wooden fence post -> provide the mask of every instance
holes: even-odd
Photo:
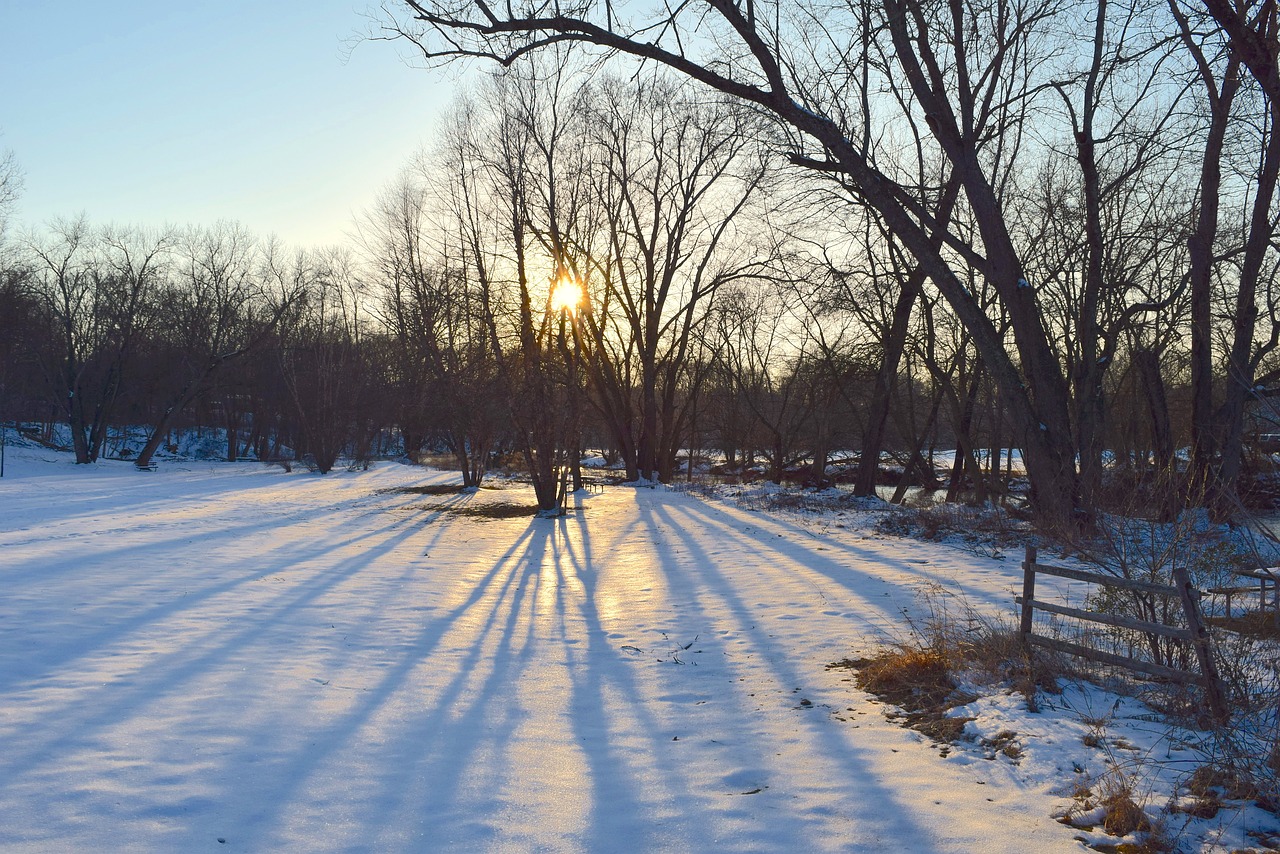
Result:
[[[1035,567],[1037,555],[1037,548],[1033,546],[1026,546],[1025,557],[1023,564],[1024,574],[1021,609],[1020,632],[1022,636],[1023,644],[1027,643],[1032,630],[1032,607],[1035,589]]]
[[[1227,721],[1229,712],[1222,681],[1219,676],[1209,643],[1208,632],[1198,599],[1198,592],[1192,585],[1186,567],[1178,564],[1173,567],[1172,573],[1192,636],[1192,643],[1199,665],[1210,710],[1219,724]]]

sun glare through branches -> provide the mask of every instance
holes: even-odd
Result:
[[[585,301],[585,296],[582,284],[570,276],[561,276],[554,282],[550,297],[551,308],[555,311],[564,311],[570,313],[576,313]]]

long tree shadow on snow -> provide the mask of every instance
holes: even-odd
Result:
[[[658,550],[660,568],[670,585],[673,600],[686,603],[679,616],[687,634],[695,630],[737,640],[736,648],[723,650],[727,683],[735,691],[724,705],[724,727],[740,740],[733,762],[744,769],[759,768],[770,789],[759,796],[782,804],[798,790],[834,785],[840,792],[835,800],[850,818],[856,815],[862,840],[919,838],[919,829],[912,820],[911,804],[901,800],[894,780],[880,778],[874,752],[860,746],[847,729],[816,708],[797,704],[826,662],[795,657],[798,650],[775,635],[776,626],[767,623],[762,609],[772,604],[744,600],[734,573],[741,570],[709,551],[703,538],[679,532],[700,530],[715,536],[738,536],[743,532],[725,528],[722,521],[689,513],[691,500],[655,493],[638,503],[641,521],[654,539],[680,548],[678,559],[669,548]],[[813,608],[822,607],[805,579],[788,578],[814,559],[821,565],[825,557],[792,543],[779,548],[777,537],[748,537],[737,540],[759,555],[762,565],[773,567],[768,588],[780,598],[807,593]],[[794,822],[812,834],[816,848],[830,847],[826,814],[794,816]],[[753,824],[763,848],[787,842],[772,836],[761,811]],[[802,739],[804,762],[797,767],[794,754],[778,759],[780,741]],[[737,719],[738,709],[750,709],[754,703],[759,711],[772,710],[755,726]],[[857,805],[868,803],[900,803],[901,809],[879,810],[876,815],[862,814]],[[788,712],[789,733],[777,732],[776,714]],[[860,629],[878,631],[877,621],[867,619]],[[868,611],[882,608],[881,602],[863,601]],[[852,846],[860,842],[851,838],[846,844]]]
[[[855,596],[866,597],[865,581],[870,578],[902,587],[913,586],[916,590],[934,585],[958,596],[963,605],[976,607],[989,613],[1014,612],[1012,596],[1022,583],[1020,563],[996,558],[980,558],[988,567],[985,574],[1004,578],[1008,595],[995,592],[986,578],[981,586],[966,584],[968,571],[917,558],[887,556],[884,549],[817,537],[809,530],[781,514],[776,515],[724,507],[688,497],[669,495],[659,501],[665,506],[689,515],[696,524],[705,524],[731,535],[752,540],[766,553],[792,563],[797,569],[820,576],[845,588]],[[942,563],[950,546],[936,545]],[[973,556],[965,556],[960,563],[968,563]]]
[[[662,747],[661,723],[653,718],[626,672],[607,666],[621,654],[605,645],[594,608],[591,542],[580,519],[533,520],[475,586],[465,600],[423,627],[420,650],[447,676],[418,709],[402,721],[383,754],[370,757],[370,766],[379,770],[368,802],[378,804],[382,817],[366,828],[375,841],[368,850],[397,846],[404,841],[379,836],[377,827],[411,817],[425,840],[471,850],[502,842],[512,847],[537,847],[538,839],[519,839],[503,821],[505,812],[546,813],[552,823],[566,807],[561,798],[580,804],[565,791],[589,790],[588,812],[598,819],[579,832],[585,851],[642,850],[658,843],[669,844],[693,833],[693,820],[680,834],[679,803],[693,799],[675,762],[660,768],[665,789],[658,798],[678,826],[655,835],[650,804],[641,796],[635,757],[626,757],[611,744],[604,694],[633,710],[654,754]],[[355,739],[372,714],[376,696],[364,716],[353,716],[343,723],[342,737]],[[562,762],[573,765],[563,791],[552,784]],[[297,767],[290,774],[304,776],[312,769]],[[538,735],[541,727],[551,727],[544,743]]]
[[[18,565],[6,571],[4,579],[12,597],[26,584],[48,587],[64,578],[69,586],[96,566],[109,567],[118,562],[136,565],[165,558],[178,542],[190,547],[191,559],[208,561],[209,549],[216,558],[218,546],[230,541],[243,541],[265,535],[268,543],[251,564],[242,568],[230,567],[216,578],[189,584],[177,579],[166,587],[167,570],[158,567],[152,588],[141,599],[144,609],[138,612],[127,607],[138,595],[126,585],[116,585],[102,591],[100,598],[84,600],[81,621],[92,628],[90,634],[61,639],[57,648],[42,650],[38,661],[16,660],[0,674],[0,692],[17,690],[24,681],[39,675],[35,669],[66,668],[152,625],[204,607],[211,600],[230,594],[281,572],[282,567],[305,567],[320,546],[313,540],[277,540],[271,533],[285,529],[289,520],[268,513],[241,518],[233,526],[186,532],[179,530],[161,539],[94,550],[88,559],[83,553],[73,553],[58,561],[44,557],[25,566]],[[375,555],[380,539],[400,529],[406,536],[413,533],[404,520],[394,520],[371,530],[363,530],[347,538],[347,546],[368,541]],[[340,501],[309,509],[305,517],[313,523],[328,519],[335,530],[348,523],[349,507]],[[329,572],[316,579],[321,585],[310,589],[312,597],[324,593],[327,585],[342,576]],[[136,519],[146,517],[132,507],[127,514]]]
[[[588,499],[567,519],[485,523],[444,513],[429,521],[389,497],[369,510],[392,516],[312,541],[289,539],[260,555],[261,567],[199,588],[185,601],[145,604],[71,640],[43,661],[48,672],[9,678],[23,692],[124,652],[137,636],[161,630],[167,637],[116,682],[50,696],[40,714],[12,720],[4,729],[13,748],[0,758],[0,778],[31,787],[125,731],[144,730],[152,719],[165,722],[174,745],[142,745],[144,766],[180,748],[207,746],[208,756],[190,768],[203,782],[194,800],[191,783],[154,774],[152,786],[132,791],[131,816],[169,819],[160,841],[174,851],[231,828],[244,849],[283,850],[323,828],[322,849],[353,851],[534,848],[548,844],[591,851],[832,849],[863,843],[831,835],[848,826],[862,803],[897,803],[893,781],[880,779],[870,751],[820,712],[790,708],[821,662],[802,660],[775,630],[783,617],[829,606],[853,633],[875,633],[898,614],[856,580],[856,547],[833,553],[792,543],[788,523],[739,519],[682,496],[638,494],[631,521],[602,530],[593,526]],[[907,803],[900,809],[856,819],[871,840],[919,838]],[[737,560],[772,569],[770,597],[748,596]],[[778,823],[770,819],[801,791],[828,807]],[[677,663],[663,652],[701,633],[699,665]],[[220,708],[215,678],[248,680],[225,687],[243,708]],[[247,601],[216,625],[205,624],[238,595]],[[625,573],[637,560],[649,576],[632,584]],[[341,526],[340,501],[322,511]],[[405,561],[438,550],[451,558]],[[895,571],[925,574],[919,565],[903,563]],[[544,835],[521,838],[518,826]]]
[[[252,648],[261,638],[263,627],[278,623],[319,600],[367,566],[369,562],[416,533],[417,528],[401,520],[362,535],[362,551],[317,573],[295,573],[297,580],[273,596],[238,626],[207,625],[198,632],[188,632],[157,652],[141,653],[138,665],[124,669],[116,668],[112,680],[90,689],[77,691],[65,706],[50,709],[39,717],[19,726],[13,744],[22,746],[7,752],[0,762],[0,777],[11,778],[58,756],[64,747],[93,739],[96,733],[144,714],[161,698],[183,695],[193,682],[214,667]],[[43,681],[65,679],[87,660],[121,655],[115,648],[164,621],[198,609],[201,604],[278,571],[279,564],[264,555],[268,568],[215,584],[169,603],[153,606],[85,636],[73,638],[41,662],[50,665],[31,686],[13,685],[9,691],[39,690]],[[254,664],[252,657],[246,657],[246,665]]]

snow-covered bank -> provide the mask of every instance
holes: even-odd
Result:
[[[941,584],[984,613],[1007,612],[1019,579],[1017,563],[873,534],[857,514],[815,522],[751,512],[662,490],[615,488],[578,500],[573,515],[555,521],[475,511],[532,498],[510,489],[444,497],[395,491],[456,478],[389,463],[366,473],[292,474],[254,464],[189,464],[141,474],[124,462],[77,468],[53,452],[11,449],[0,503],[0,850],[263,851],[1075,851],[1081,831],[1054,822],[1080,774],[1104,775],[1106,752],[1083,746],[1082,705],[1141,750],[1173,751],[1167,730],[1097,692],[1075,693],[1031,716],[1017,697],[995,696],[964,709],[976,737],[1018,732],[1019,756],[964,745],[944,757],[920,735],[885,720],[882,706],[824,665],[902,635],[920,585]],[[1271,816],[1254,810],[1221,815],[1225,836],[1206,835],[1209,821],[1185,829],[1194,846],[1239,846]]]

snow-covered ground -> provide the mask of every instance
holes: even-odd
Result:
[[[76,468],[62,453],[10,447],[0,503],[0,851],[103,851],[1054,852],[1108,839],[1055,822],[1082,776],[1106,777],[1108,762],[1139,756],[1164,768],[1135,792],[1162,808],[1177,776],[1196,767],[1196,749],[1137,706],[1090,688],[1048,698],[1035,715],[1018,696],[998,692],[961,709],[975,740],[944,752],[885,718],[884,707],[827,664],[904,636],[922,586],[941,585],[984,614],[1011,614],[1019,563],[875,534],[861,512],[815,518],[757,513],[664,490],[615,487],[576,499],[573,515],[557,520],[472,516],[479,507],[532,501],[520,487],[443,497],[386,490],[454,481],[457,476],[392,464],[324,477],[253,464],[167,463],[151,474],[114,461]],[[1275,829],[1275,818],[1252,807],[1167,827],[1190,850],[1225,850],[1254,843],[1246,831]],[[1006,731],[1016,734],[1007,753],[980,744]],[[1090,749],[1082,741],[1105,725],[1105,744]]]

